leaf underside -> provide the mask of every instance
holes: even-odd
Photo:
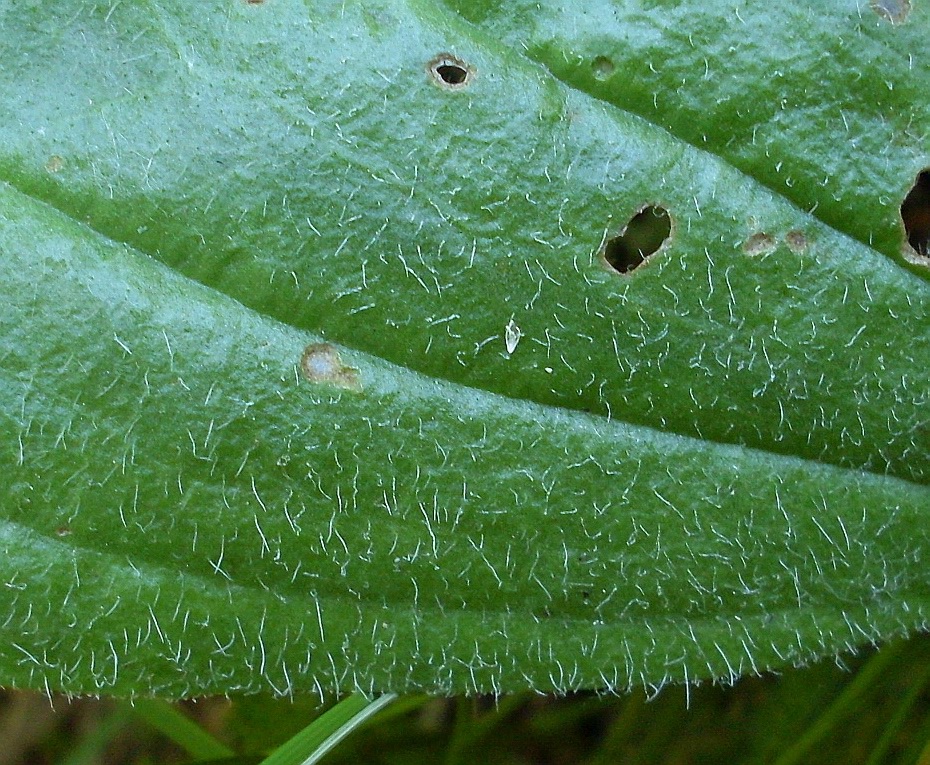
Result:
[[[223,0],[169,11],[152,3],[0,9],[0,460],[5,476],[0,488],[0,683],[57,690],[128,695],[424,689],[436,692],[564,691],[739,677],[928,626],[930,284],[919,254],[903,248],[899,205],[930,155],[926,94],[930,75],[917,55],[930,20],[922,8],[896,20],[866,7],[742,11],[739,40],[723,3],[706,4],[693,22],[658,8],[592,2],[585,12],[507,2],[440,6],[396,0],[356,3]],[[644,208],[665,211],[670,225],[662,247],[624,275],[611,268],[601,253]],[[794,57],[774,45],[768,30],[801,29]],[[860,44],[854,78],[841,52]]]

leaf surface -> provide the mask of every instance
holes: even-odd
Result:
[[[521,50],[571,86],[661,126],[685,142],[715,154],[826,223],[902,263],[901,202],[928,161],[925,125],[930,109],[925,93],[927,70],[919,55],[930,17],[925,6],[905,0],[829,3],[788,0],[766,8],[748,8],[723,0],[694,4],[630,1],[592,0],[581,7],[557,2],[446,0],[446,4],[513,48]],[[926,262],[918,260],[914,273],[927,279]]]
[[[464,691],[554,690],[727,677],[829,653],[926,625],[930,429],[926,426],[929,284],[862,236],[867,220],[838,228],[725,152],[713,153],[528,58],[503,26],[478,26],[441,7],[413,2],[299,4],[215,2],[169,11],[150,3],[1,10],[0,216],[2,494],[2,682],[83,692],[180,694],[327,689]],[[662,248],[627,275],[609,268],[600,251],[641,209],[666,209],[672,227]],[[464,63],[465,84],[451,88],[436,75],[436,61]]]

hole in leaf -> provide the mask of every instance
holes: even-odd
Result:
[[[448,53],[442,53],[428,63],[428,70],[435,83],[447,89],[460,89],[468,85],[473,77],[474,73],[473,69],[461,59]]]
[[[922,257],[926,258],[930,257],[930,169],[925,169],[918,174],[914,185],[905,198],[901,206],[901,216],[903,223],[908,247]]]
[[[449,85],[459,85],[465,82],[467,78],[467,72],[464,68],[454,64],[444,64],[437,67],[436,71],[440,78]]]
[[[629,222],[621,234],[607,241],[603,251],[603,257],[612,268],[621,273],[627,273],[637,268],[650,256],[659,250],[669,238],[671,233],[671,219],[668,211],[659,206],[649,205],[640,210]]]

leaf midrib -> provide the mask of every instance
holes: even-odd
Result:
[[[523,403],[567,416],[593,420],[599,423],[614,423],[633,429],[701,444],[728,449],[737,449],[744,453],[764,455],[770,458],[800,462],[831,470],[841,471],[885,481],[899,482],[922,491],[927,490],[930,485],[903,476],[829,462],[791,452],[784,453],[761,447],[694,436],[670,430],[663,430],[647,425],[622,419],[539,402],[529,398],[509,396],[499,392],[466,385],[452,378],[428,375],[413,368],[401,365],[383,357],[344,343],[340,337],[338,344],[356,353],[378,359],[382,363],[428,379],[455,386],[461,389],[476,391],[493,398]],[[156,257],[127,242],[116,239],[95,227],[90,220],[80,220],[52,202],[22,189],[18,185],[0,178],[0,183],[4,183],[33,202],[53,210],[80,227],[84,228],[112,244],[118,245],[137,256],[146,257],[178,278],[224,296],[242,310],[253,313],[265,320],[301,332],[306,332],[313,338],[320,337],[307,328],[286,323],[277,318],[255,308],[247,306],[235,297],[213,286],[194,279],[168,266]]]

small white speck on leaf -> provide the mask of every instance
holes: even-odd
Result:
[[[512,354],[517,347],[522,336],[522,331],[515,323],[512,317],[506,326],[505,326],[504,337],[506,349],[508,354]]]

